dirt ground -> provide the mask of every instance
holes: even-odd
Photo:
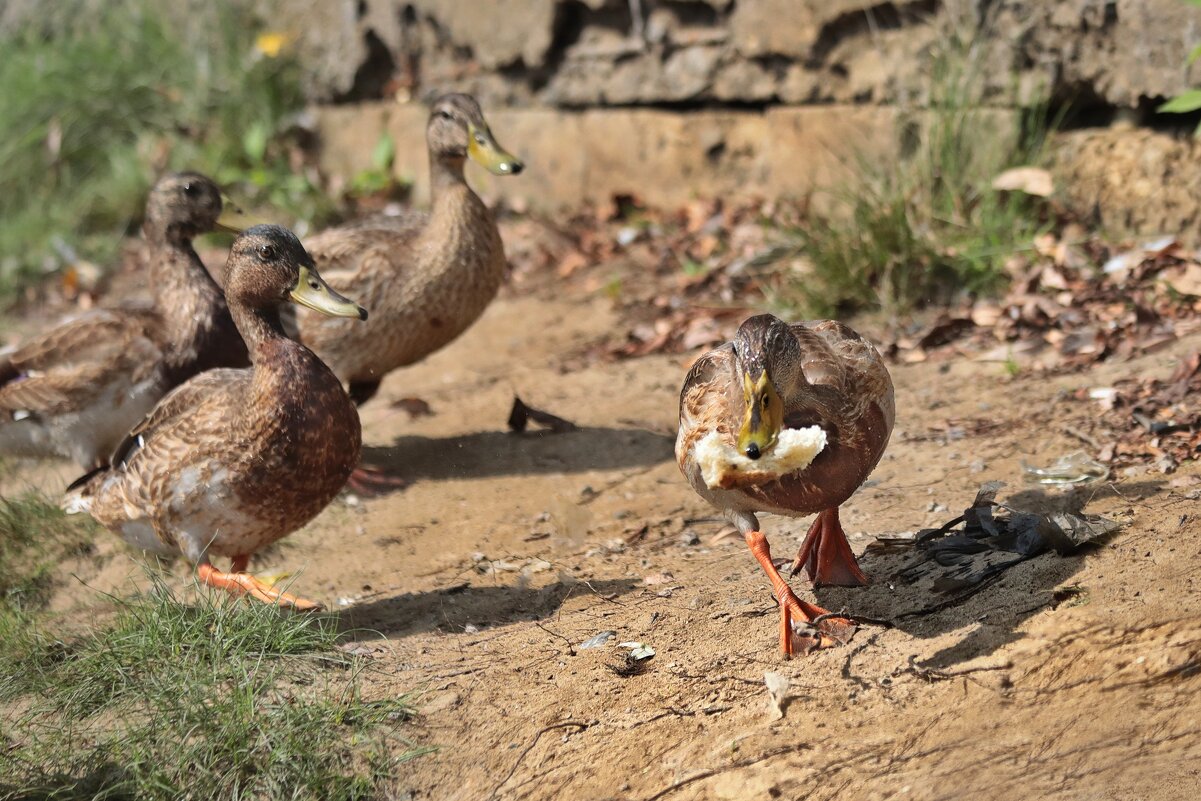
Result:
[[[1008,375],[1002,365],[967,360],[893,367],[899,416],[889,449],[872,478],[843,509],[843,522],[873,584],[863,589],[821,589],[817,602],[881,621],[863,624],[850,644],[784,662],[776,651],[777,618],[768,583],[742,542],[682,481],[672,456],[678,390],[690,356],[663,356],[591,365],[579,354],[617,325],[608,299],[548,288],[506,293],[464,337],[423,364],[392,374],[362,413],[368,458],[412,480],[410,487],[380,499],[338,501],[312,524],[252,564],[254,571],[292,571],[296,591],[327,603],[373,656],[364,687],[368,698],[418,692],[419,716],[402,731],[412,742],[440,749],[402,767],[396,797],[419,799],[955,799],[978,798],[1151,801],[1197,797],[1201,752],[1201,602],[1193,584],[1201,565],[1192,462],[1173,475],[1127,474],[1088,489],[1045,492],[1022,485],[1021,463],[1042,464],[1082,446],[1073,429],[1098,412],[1071,392],[1132,375],[1166,375],[1198,337],[1143,358],[1064,376]],[[875,539],[943,524],[969,505],[980,484],[1007,481],[1000,500],[1026,510],[1081,509],[1124,524],[1106,543],[1070,557],[1047,554],[1022,562],[966,601],[947,603],[924,582],[906,584],[896,575],[912,554]],[[82,619],[104,605],[100,592],[127,592],[146,579],[140,563],[115,537],[102,539],[96,556],[73,566],[52,607],[68,618]],[[508,433],[506,421],[514,394],[581,427],[570,433]],[[768,516],[763,521],[777,557],[791,559],[809,522]],[[72,478],[68,466],[42,465],[11,474],[0,490]],[[640,672],[624,676],[623,641],[642,641],[657,651]],[[781,715],[769,705],[764,672],[788,676],[790,691]],[[393,402],[412,395],[428,401],[433,415],[414,417]],[[581,642],[606,629],[616,634],[604,647],[580,650]],[[180,588],[191,580],[182,563],[171,574]],[[815,594],[800,577],[792,584],[805,599]]]

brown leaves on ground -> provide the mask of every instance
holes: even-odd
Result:
[[[765,302],[767,288],[780,270],[797,268],[796,240],[788,231],[800,223],[802,206],[772,202],[755,202],[733,205],[717,200],[697,200],[672,212],[644,208],[636,197],[622,194],[596,209],[560,223],[528,218],[511,222],[505,239],[517,243],[509,251],[515,287],[535,291],[561,291],[564,281],[610,298],[623,320],[623,331],[614,339],[598,344],[587,354],[590,359],[614,360],[659,353],[684,353],[726,342],[743,317]]]
[[[899,361],[908,363],[967,354],[983,361],[1005,362],[1017,370],[1030,369],[1048,371],[1078,369],[1105,359],[1128,358],[1160,349],[1180,336],[1201,329],[1201,255],[1168,238],[1113,251],[1075,226],[1068,226],[1061,235],[1045,234],[1036,240],[1032,252],[1011,257],[1007,268],[1013,279],[1009,292],[1000,300],[982,299],[958,310],[944,312],[931,324],[915,332],[900,335],[887,345],[887,353]]]
[[[1095,423],[1092,436],[1099,446],[1098,458],[1116,467],[1151,464],[1161,473],[1172,473],[1181,462],[1201,458],[1201,352],[1194,352],[1183,358],[1172,376],[1166,380],[1136,377],[1116,382],[1114,387],[1080,391],[1077,400],[1090,400],[1100,404],[1103,414]]]
[[[808,269],[797,232],[810,223],[804,204],[762,202],[733,205],[717,200],[696,200],[672,212],[645,208],[636,196],[624,195],[562,222],[526,217],[505,222],[517,290],[559,294],[569,288],[610,298],[621,322],[612,336],[573,357],[589,362],[618,360],[659,353],[696,353],[727,341],[742,319],[771,300],[774,290]],[[1035,238],[1029,249],[1009,256],[1004,267],[1010,278],[1009,290],[1001,298],[975,298],[912,321],[891,320],[880,349],[899,364],[963,357],[1002,363],[1013,373],[1078,371],[1101,361],[1128,359],[1157,350],[1201,327],[1201,251],[1187,249],[1172,237],[1112,246],[1073,222],[1060,222],[1058,229]],[[1115,468],[1142,465],[1170,473],[1180,461],[1201,457],[1201,401],[1201,383],[1195,363],[1168,382],[1134,379],[1082,393],[1081,401],[1103,404],[1103,415],[1092,414],[1069,432],[1089,445],[1090,455]],[[954,438],[996,421],[951,421],[945,430],[909,434],[911,438]]]

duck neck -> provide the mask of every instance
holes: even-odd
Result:
[[[221,290],[201,261],[193,246],[191,232],[185,233],[170,229],[160,235],[148,237],[151,247],[149,271],[152,295],[168,330],[168,341],[182,345],[190,345],[201,335],[201,329],[212,324],[213,319],[225,310],[225,302]]]
[[[247,346],[251,362],[257,371],[260,365],[268,362],[266,355],[282,345],[293,344],[284,331],[278,307],[262,308],[238,304],[231,304],[230,311],[238,330]]]
[[[466,182],[464,171],[465,158],[440,156],[432,152],[430,154],[431,204],[435,212],[442,205],[441,201],[449,196],[456,196],[464,192],[472,193]]]

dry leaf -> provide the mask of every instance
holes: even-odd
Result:
[[[1049,197],[1054,191],[1053,179],[1049,171],[1035,167],[1018,167],[1004,171],[993,180],[992,188],[998,191],[1019,191],[1038,197]]]

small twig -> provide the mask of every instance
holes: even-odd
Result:
[[[1063,433],[1077,439],[1095,449],[1100,450],[1100,445],[1096,439],[1089,435],[1071,426],[1064,425],[1061,429]]]
[[[691,784],[720,774],[727,771],[744,768],[780,755],[804,749],[808,750],[811,746],[800,744],[792,746],[787,746],[774,749],[752,758],[737,761],[723,767],[705,770],[675,782],[651,796],[646,797],[643,801],[657,801]]]
[[[959,677],[963,677],[975,673],[1006,670],[1012,668],[1012,662],[1006,662],[994,665],[986,665],[949,670],[942,670],[922,667],[916,664],[916,657],[912,655],[909,658],[909,665],[894,672],[893,676],[902,673],[909,673],[929,681],[940,680],[948,680]]]
[[[553,636],[564,641],[567,645],[568,651],[570,656],[576,656],[576,652],[569,638],[552,630],[538,622],[534,622],[536,627]]]
[[[673,717],[691,717],[696,715],[696,712],[668,707],[665,711],[640,721],[635,722],[630,728],[635,728],[664,718]]]
[[[557,729],[574,728],[578,731],[586,730],[590,725],[586,722],[575,720],[569,720],[546,726],[536,732],[531,742],[518,756],[512,767],[501,782],[497,785],[488,798],[488,801],[492,801],[497,798],[502,787],[512,778],[522,761],[535,746],[542,735]]]

